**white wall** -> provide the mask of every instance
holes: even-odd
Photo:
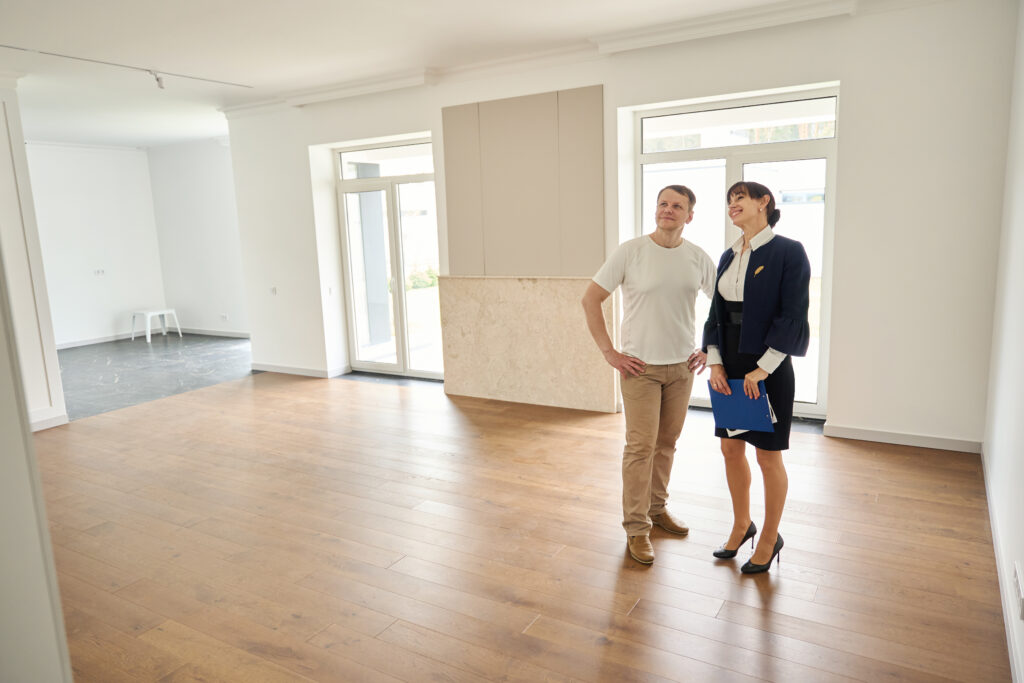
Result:
[[[1024,623],[1020,618],[1020,607],[1013,581],[1013,562],[1018,561],[1024,569],[1024,535],[1021,531],[1021,523],[1024,518],[1024,460],[1020,457],[1024,441],[1024,423],[1021,419],[1020,387],[1024,384],[1024,355],[1020,352],[1024,336],[1024,10],[1018,16],[1016,58],[1008,160],[1006,170],[1005,198],[1000,253],[988,401],[989,408],[983,451],[987,493],[1006,619],[1011,661],[1015,681],[1024,681]]]
[[[829,424],[874,433],[886,441],[891,433],[945,439],[953,448],[977,451],[983,434],[989,360],[987,333],[992,321],[996,255],[1001,212],[1016,1],[944,2],[922,8],[865,17],[863,34],[834,46],[868,69],[854,79],[844,79],[840,102],[839,205],[834,282]]]
[[[837,80],[841,82],[839,164],[829,408],[830,427],[881,440],[925,438],[931,444],[977,449],[983,436],[994,279],[1001,202],[1016,1],[1012,0],[949,0],[882,12],[887,3],[863,3],[859,14],[592,58],[567,64],[541,64],[444,77],[437,84],[301,107],[277,106],[229,113],[255,360],[269,364],[325,368],[324,327],[312,214],[309,146],[428,130],[440,142],[442,106],[597,84],[605,84],[606,233],[618,235],[617,119],[621,107]],[[437,150],[439,216],[444,217],[443,170]]]
[[[245,337],[248,330],[231,157],[226,141],[207,140],[190,143],[157,147],[148,149],[149,168],[164,290],[168,306],[175,308],[182,327],[189,331]]]
[[[24,394],[33,428],[40,429],[68,422],[50,313],[47,285],[32,198],[32,191],[22,132],[14,79],[0,74],[0,251],[7,274],[14,332],[20,351],[20,372],[24,385]]]
[[[350,372],[347,338],[347,328],[344,299],[342,263],[338,256],[341,252],[341,233],[339,229],[339,210],[335,189],[336,159],[328,146],[314,146],[309,149],[312,186],[313,217],[316,233],[318,276],[325,345],[325,372],[316,371],[309,374],[334,376]],[[258,366],[253,369],[274,369],[267,366]]]
[[[26,397],[23,391],[9,299],[8,281],[3,262],[0,262],[0,559],[0,653],[0,681],[72,681],[72,676],[42,495],[25,409]]]
[[[48,279],[54,332],[58,347],[107,340],[128,334],[131,310],[165,306],[165,299],[146,152],[135,148],[108,148],[31,143],[27,150],[43,258]]]
[[[329,296],[321,283],[317,233],[319,227],[326,233],[330,227],[316,225],[311,175],[311,150],[304,140],[304,122],[291,111],[284,111],[270,137],[257,140],[250,136],[239,148],[232,133],[232,159],[237,196],[247,308],[250,324],[253,368],[326,376],[333,365],[329,365],[326,329],[336,329],[337,324],[325,325],[325,312],[331,302],[324,299],[331,295],[339,318],[343,300],[336,288]],[[334,259],[336,272],[341,267],[339,257]]]

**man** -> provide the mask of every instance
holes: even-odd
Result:
[[[682,238],[683,227],[692,220],[695,197],[690,188],[672,184],[659,192],[656,210],[656,232],[620,244],[594,277],[582,300],[589,330],[606,361],[620,373],[626,424],[626,443],[623,454],[623,526],[627,534],[629,554],[640,563],[651,564],[655,556],[649,536],[653,523],[674,534],[688,534],[687,524],[667,511],[668,486],[676,443],[682,428],[695,374],[703,371],[707,357],[695,348],[695,301],[698,290],[711,298],[716,276],[715,264],[703,250]],[[616,350],[608,334],[601,304],[620,285],[623,290],[622,352]]]

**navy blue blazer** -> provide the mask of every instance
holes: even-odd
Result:
[[[808,349],[810,337],[808,320],[810,264],[802,243],[776,234],[768,243],[751,252],[744,282],[743,314],[739,347],[741,353],[762,355],[768,347],[793,356],[805,356]],[[721,346],[723,324],[728,318],[725,308],[725,301],[718,290],[718,282],[734,257],[734,251],[730,248],[725,251],[720,259],[711,308],[703,333],[702,348],[706,353],[708,345]]]

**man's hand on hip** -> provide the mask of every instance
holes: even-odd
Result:
[[[646,363],[638,358],[626,355],[618,352],[613,348],[604,352],[604,358],[612,367],[619,371],[623,378],[630,376],[637,376],[645,370]]]

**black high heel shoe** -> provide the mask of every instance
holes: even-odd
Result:
[[[724,544],[714,551],[713,552],[713,556],[720,559],[729,559],[736,556],[739,548],[749,539],[752,541],[752,550],[754,546],[753,539],[757,532],[757,528],[752,521],[739,545],[736,550],[730,550],[726,548]]]
[[[780,556],[780,552],[784,544],[781,534],[778,534],[776,542],[774,546],[773,551],[768,563],[764,564],[755,564],[748,560],[741,568],[742,574],[751,574],[767,572],[775,559]]]

